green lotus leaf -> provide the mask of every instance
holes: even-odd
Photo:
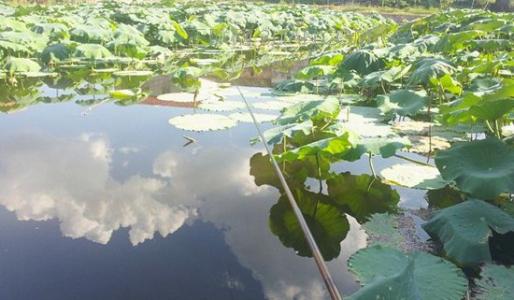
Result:
[[[283,125],[302,122],[310,119],[315,124],[320,121],[328,119],[335,119],[340,111],[340,105],[338,100],[332,98],[328,98],[324,100],[320,100],[301,102],[293,105],[284,109],[281,116],[277,119],[276,124]]]
[[[446,74],[452,74],[455,69],[450,63],[444,60],[436,58],[424,58],[414,64],[413,70],[407,82],[411,85],[428,85],[433,78],[438,78]]]
[[[410,147],[410,141],[406,138],[390,136],[388,137],[368,137],[359,139],[358,143],[349,151],[344,155],[344,159],[348,161],[354,161],[360,159],[362,155],[366,154],[379,155],[384,158],[388,158],[394,155],[399,151],[405,148]]]
[[[410,69],[410,65],[406,67],[394,67],[388,70],[376,71],[369,74],[364,77],[361,83],[362,86],[370,88],[374,88],[379,87],[384,83],[391,83],[399,79],[405,75]]]
[[[430,208],[439,209],[446,208],[457,204],[465,200],[463,194],[452,187],[447,186],[440,189],[428,190],[425,197],[428,203]]]
[[[331,74],[335,71],[335,67],[330,65],[316,65],[312,66],[308,66],[301,70],[296,74],[296,78],[303,80],[306,80],[326,76]]]
[[[364,50],[357,50],[346,56],[343,61],[338,71],[339,72],[354,70],[360,75],[366,75],[373,72],[377,71],[383,68],[384,64],[383,60],[376,56],[372,51]]]
[[[401,116],[411,116],[415,115],[421,111],[428,104],[428,99],[425,92],[410,90],[399,89],[394,91],[378,100],[380,110],[385,114],[390,113],[395,113]]]
[[[225,116],[217,114],[190,114],[186,115],[174,117],[169,120],[170,125],[172,125],[180,129],[192,131],[208,131],[228,129],[237,125],[237,121]]]
[[[395,212],[400,198],[399,194],[388,185],[381,182],[372,176],[364,174],[358,176],[347,173],[343,173],[329,177],[327,180],[328,194],[333,203],[357,219],[361,223],[367,220],[372,214],[376,213]]]
[[[103,46],[98,44],[80,44],[75,50],[74,54],[72,55],[75,57],[83,58],[91,60],[96,60],[105,58],[109,58],[113,56],[109,50]]]
[[[24,58],[10,57],[6,58],[3,64],[3,69],[4,69],[10,74],[22,73],[31,72],[39,72],[41,69],[40,65],[36,62],[30,59]]]
[[[514,268],[512,267],[508,268],[504,266],[489,264],[485,264],[482,268],[480,276],[481,278],[476,282],[478,291],[477,300],[495,300],[514,299]]]
[[[440,175],[439,171],[436,167],[407,163],[403,163],[401,164],[396,164],[390,167],[384,169],[379,173],[384,179],[386,183],[410,188],[427,190],[434,189],[439,189],[450,183],[444,180]]]
[[[474,117],[481,120],[485,120],[492,121],[497,120],[502,118],[509,113],[514,110],[514,99],[501,99],[503,100],[487,101],[482,101],[470,107],[469,113]]]
[[[73,28],[70,32],[71,40],[83,43],[103,43],[107,41],[111,38],[112,34],[111,32],[99,26],[88,24],[79,24]]]
[[[302,160],[309,156],[318,156],[330,160],[340,160],[343,155],[354,146],[354,137],[348,132],[340,136],[327,138],[316,141],[285,152],[277,156],[279,160],[283,161]]]
[[[326,202],[326,196],[322,194],[318,194],[306,191],[294,190],[295,199],[310,229],[323,256],[326,261],[332,260],[338,256],[341,250],[340,245],[341,241],[345,238],[349,229],[349,223],[345,216],[335,207]],[[304,235],[292,210],[290,204],[285,196],[281,196],[278,202],[270,209],[269,225],[272,233],[279,237],[280,240],[285,247],[293,248],[299,256],[312,257],[312,253],[305,239]]]
[[[431,237],[440,241],[443,245],[444,250],[447,256],[463,266],[473,266],[485,262],[490,262],[492,259],[490,251],[489,239],[494,233],[503,234],[514,231],[514,218],[497,207],[480,200],[471,199],[455,205],[441,210],[431,219],[426,223],[422,225],[424,229]]]
[[[422,252],[417,252],[410,254],[405,254],[397,250],[379,245],[360,250],[351,256],[348,262],[349,270],[356,275],[363,287],[349,298],[352,299],[426,299],[453,299],[458,300],[463,298],[467,291],[467,280],[462,271],[451,263],[438,257]]]
[[[29,54],[33,52],[32,50],[25,46],[21,44],[14,42],[7,41],[3,40],[0,40],[0,51],[7,55],[12,55]]]
[[[284,138],[292,139],[294,141],[296,136],[299,134],[306,136],[311,134],[313,130],[313,124],[311,120],[306,121],[301,123],[296,123],[288,124],[271,128],[267,130],[263,133],[265,139],[268,144],[277,144],[283,142]]]
[[[70,49],[67,45],[60,43],[58,44],[54,44],[49,46],[42,51],[41,56],[41,61],[46,64],[48,64],[51,62],[61,61],[65,60],[69,58],[71,54],[71,50]]]
[[[514,150],[504,143],[496,138],[490,137],[483,140],[477,140],[470,142],[463,142],[454,144],[450,149],[439,151],[435,158],[436,165],[444,179],[448,181],[454,181],[459,189],[476,197],[487,199],[491,199],[504,192],[510,193],[514,193]]]
[[[366,232],[368,236],[368,245],[380,245],[389,247],[399,249],[405,241],[404,237],[399,233],[398,226],[399,226],[397,218],[395,216],[388,213],[375,213],[371,215],[368,221],[361,225]]]

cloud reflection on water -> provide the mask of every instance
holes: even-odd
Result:
[[[179,205],[171,206],[159,199],[169,183],[165,180],[135,175],[120,183],[109,175],[112,150],[105,136],[85,134],[74,140],[34,134],[19,135],[2,142],[0,148],[0,203],[9,210],[14,212],[19,220],[32,220],[41,221],[56,218],[60,221],[60,228],[64,236],[75,238],[83,237],[98,243],[105,244],[109,241],[114,231],[122,227],[129,228],[129,238],[133,246],[153,237],[155,232],[159,232],[162,236],[166,236],[180,228],[189,217],[194,214],[194,210]]]

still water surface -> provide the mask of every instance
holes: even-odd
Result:
[[[167,123],[170,117],[186,113],[192,113],[194,109],[139,104],[125,107],[106,103],[89,110],[72,102],[54,104],[38,104],[14,113],[0,115],[0,299],[313,299],[325,299],[327,295],[312,258],[297,255],[292,247],[286,247],[270,229],[270,210],[281,201],[279,189],[258,180],[264,148],[260,145],[251,146],[249,140],[256,135],[252,124],[240,123],[237,127],[220,132],[190,133],[176,129]],[[327,264],[339,288],[347,296],[359,287],[347,270],[345,261],[355,251],[366,246],[366,235],[359,225],[361,214],[374,212],[373,198],[364,213],[356,208],[354,216],[346,215],[347,232],[338,252]],[[370,172],[366,161],[340,164],[332,168],[347,180]],[[396,189],[402,197],[392,204],[414,209],[425,205],[422,192]],[[314,196],[318,189],[316,180],[307,179],[300,192],[306,197]],[[396,161],[375,159],[375,166],[378,170]],[[193,137],[197,142],[184,147],[184,134]],[[246,92],[254,92],[257,88],[245,88]],[[388,209],[376,204],[382,212]]]

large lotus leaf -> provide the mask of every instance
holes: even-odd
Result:
[[[7,55],[16,55],[27,54],[31,54],[33,51],[27,47],[19,43],[2,40],[0,40],[0,51]]]
[[[455,69],[450,63],[444,60],[436,58],[424,58],[413,65],[413,70],[407,82],[411,85],[428,85],[433,78],[438,78],[446,74],[452,74]]]
[[[477,140],[470,142],[462,142],[454,144],[450,149],[439,151],[435,158],[436,165],[444,179],[448,181],[454,181],[460,190],[480,198],[491,199],[504,192],[510,193],[514,193],[514,149],[513,149],[496,138],[490,137],[483,140]]]
[[[105,58],[109,58],[113,56],[109,50],[103,46],[98,44],[80,44],[75,50],[74,54],[72,55],[75,57],[83,58],[92,60],[96,60]]]
[[[169,121],[170,125],[172,125],[180,129],[194,131],[207,131],[228,129],[237,125],[237,121],[234,120],[226,116],[215,114],[190,114],[171,118]]]
[[[70,32],[71,40],[83,43],[103,43],[109,40],[113,33],[99,26],[92,25],[86,24],[81,24],[74,27]]]
[[[424,108],[427,104],[428,100],[425,92],[410,90],[400,89],[392,92],[387,96],[383,97],[382,101],[379,101],[379,107],[383,113],[388,113],[392,112],[397,114],[401,116],[412,116],[416,114]]]
[[[472,49],[475,50],[482,52],[488,52],[488,53],[496,51],[502,51],[511,50],[513,46],[512,40],[506,39],[486,39],[482,40],[476,39],[471,42]]]
[[[332,137],[323,139],[307,144],[301,146],[278,155],[278,159],[282,161],[302,160],[309,156],[318,156],[333,161],[340,160],[344,154],[354,146],[354,137],[348,132],[340,136]]]
[[[30,59],[24,58],[8,57],[4,62],[3,67],[7,72],[11,74],[20,73],[35,72],[39,72],[41,68],[38,63]]]
[[[373,72],[377,71],[383,68],[384,64],[383,60],[376,56],[372,51],[366,50],[357,50],[346,56],[343,61],[338,71],[340,72],[353,70],[362,75],[366,75]]]
[[[493,231],[499,234],[504,234],[514,231],[514,218],[497,207],[480,200],[471,199],[455,205],[441,210],[431,219],[422,226],[428,234],[442,243],[447,256],[454,260],[461,265],[468,266],[473,266],[483,262],[490,262],[492,259],[490,251],[489,238],[493,236]]]
[[[349,298],[352,299],[384,299],[389,300],[398,299],[421,300],[436,299],[457,300],[461,299],[467,291],[467,280],[461,270],[449,262],[438,257],[422,252],[417,252],[407,255],[394,249],[378,245],[360,250],[351,256],[348,262],[350,271],[356,274],[363,287]]]
[[[144,34],[132,26],[124,24],[118,24],[118,28],[114,31],[114,39],[113,41],[115,45],[128,44],[140,46],[144,47],[149,45],[149,42],[145,39]]]
[[[476,30],[471,30],[467,31],[463,31],[452,33],[445,34],[443,38],[435,45],[435,50],[443,52],[452,52],[463,49],[468,42],[473,39],[484,35],[487,33],[482,31]]]
[[[457,204],[464,201],[464,195],[460,192],[449,186],[440,189],[428,190],[425,196],[430,208],[436,209],[440,209],[449,207]]]
[[[361,83],[363,87],[375,88],[381,86],[384,82],[391,83],[399,79],[405,75],[408,71],[410,69],[410,65],[406,67],[394,67],[388,70],[376,71],[369,74],[364,77]]]
[[[408,163],[404,163],[402,164],[396,164],[390,167],[383,169],[380,173],[386,183],[396,185],[417,189],[424,189],[428,190],[433,189],[439,189],[450,183],[442,178],[437,168],[430,166]]]
[[[381,299],[389,300],[398,299],[419,299],[418,292],[414,283],[414,261],[410,259],[408,265],[399,272],[388,277],[380,276],[376,276],[376,279],[345,299],[356,300]]]
[[[344,159],[348,161],[354,161],[360,159],[363,154],[381,155],[384,158],[388,158],[396,154],[396,152],[409,147],[410,143],[408,139],[399,137],[390,136],[388,137],[381,137],[361,138],[358,142],[355,147],[354,147],[344,155]]]
[[[301,70],[295,76],[299,79],[306,80],[320,77],[325,76],[332,74],[335,70],[335,67],[330,65],[316,65],[312,66],[308,66]]]
[[[478,292],[477,299],[482,300],[495,300],[514,299],[514,268],[512,267],[508,268],[504,266],[490,264],[486,264],[482,269],[480,276],[482,277],[476,283]]]
[[[57,23],[41,23],[32,27],[32,31],[33,31],[39,34],[48,36],[51,40],[58,40],[69,39],[70,35],[69,33],[69,29],[65,24]]]
[[[49,46],[42,51],[41,56],[41,61],[46,64],[48,64],[51,62],[62,61],[68,59],[70,56],[71,52],[68,46],[64,44],[60,43],[58,44],[54,44]]]
[[[437,86],[440,87],[443,91],[444,92],[449,92],[456,95],[460,95],[462,92],[462,87],[460,83],[456,80],[449,74],[445,74],[438,78],[434,77],[430,78],[430,82],[433,86]]]
[[[339,255],[341,249],[340,244],[349,230],[349,224],[345,216],[335,207],[326,202],[325,195],[295,189],[294,193],[295,199],[308,225],[325,260],[331,260],[335,258]],[[295,249],[296,253],[301,256],[311,257],[312,253],[306,241],[303,233],[286,197],[282,196],[277,203],[271,208],[269,225],[272,232],[279,237],[284,246]]]
[[[288,124],[276,127],[266,130],[263,134],[265,139],[268,144],[277,144],[282,142],[284,138],[291,139],[294,141],[296,135],[299,134],[308,135],[312,133],[313,129],[313,124],[311,120],[306,121],[301,123],[296,123]]]
[[[487,101],[482,101],[470,107],[469,113],[474,117],[481,120],[487,120],[492,121],[500,119],[506,115],[510,112],[514,110],[514,99],[501,99],[503,100]]]
[[[328,98],[324,100],[309,101],[301,102],[291,106],[284,109],[281,116],[277,120],[277,124],[282,125],[302,122],[310,119],[316,124],[318,121],[335,119],[340,111],[340,105],[338,100],[333,98]]]
[[[381,182],[371,175],[363,174],[358,176],[347,173],[342,173],[331,177],[327,180],[328,192],[329,196],[333,202],[344,211],[346,211],[360,222],[364,222],[374,213],[394,212],[400,199],[399,194],[388,185]]]

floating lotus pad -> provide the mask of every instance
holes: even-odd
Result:
[[[163,101],[168,101],[184,103],[189,103],[194,102],[194,93],[180,92],[178,93],[169,93],[160,95],[156,97],[158,100]]]
[[[91,72],[92,74],[99,73],[97,74],[113,73],[119,71],[119,69],[117,68],[105,68],[101,69],[92,69]]]
[[[20,76],[28,78],[37,78],[54,77],[58,77],[59,75],[58,73],[50,72],[23,72],[17,74],[20,75]]]
[[[119,71],[113,72],[113,76],[124,77],[140,77],[151,76],[153,73],[153,71],[145,70],[132,70],[128,71]]]
[[[229,115],[229,117],[240,122],[251,123],[253,123],[253,119],[251,117],[250,113],[244,112],[237,112]],[[257,122],[261,123],[266,122],[270,122],[276,119],[277,115],[268,114],[254,113],[255,119],[256,117]]]
[[[229,101],[211,101],[203,102],[198,105],[198,108],[210,111],[216,111],[221,112],[232,111],[236,110],[243,109],[247,106],[241,101],[233,101],[227,100]]]
[[[290,102],[280,101],[263,101],[261,102],[253,103],[252,105],[254,108],[266,110],[273,110],[280,111],[284,109],[285,108],[289,107],[294,104]]]
[[[461,270],[451,263],[439,257],[422,252],[407,254],[392,248],[377,245],[357,251],[348,261],[349,270],[356,275],[363,287],[349,298],[353,300],[376,299],[439,299],[458,300],[463,298],[468,288],[468,281]]]
[[[169,124],[174,126],[180,129],[192,131],[208,131],[228,129],[237,125],[237,121],[230,118],[226,116],[217,114],[191,114],[187,115],[179,116],[169,119]]]
[[[449,183],[442,178],[437,168],[430,166],[419,165],[415,164],[406,163],[404,164],[397,164],[382,170],[380,174],[385,179],[386,183],[417,189],[423,189],[428,190],[441,188],[445,186]]]

